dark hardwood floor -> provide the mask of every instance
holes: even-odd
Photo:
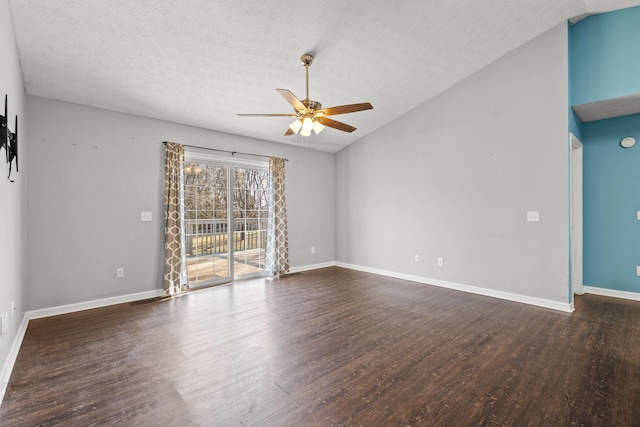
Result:
[[[576,312],[571,314],[338,268],[329,268],[286,276],[275,280],[255,280],[202,290],[171,299],[136,305],[125,304],[30,321],[0,412],[1,426],[69,425],[188,426],[640,426],[640,303],[590,295],[576,298]]]

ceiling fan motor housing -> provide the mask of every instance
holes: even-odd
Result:
[[[305,106],[307,109],[314,110],[320,110],[322,107],[321,103],[308,99],[304,99],[306,100],[302,100],[302,102]]]

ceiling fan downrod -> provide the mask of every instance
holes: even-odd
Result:
[[[302,63],[305,67],[306,73],[306,101],[310,101],[309,94],[309,66],[312,64],[313,60],[313,56],[310,54],[303,54],[300,59]]]

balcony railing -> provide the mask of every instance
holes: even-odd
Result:
[[[186,256],[192,256],[222,254],[229,252],[228,232],[229,221],[225,219],[200,219],[196,220],[186,219],[185,224]],[[265,249],[267,229],[267,218],[242,218],[234,220],[233,240],[232,245],[234,252],[243,251],[251,249]]]

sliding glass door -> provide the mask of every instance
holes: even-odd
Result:
[[[233,241],[233,276],[237,278],[264,272],[265,264],[265,254],[267,233],[268,195],[269,176],[267,170],[242,167],[233,167],[233,222],[234,226]]]
[[[254,166],[249,167],[226,162],[205,159],[187,155],[184,170],[185,196],[185,238],[187,261],[187,274],[190,288],[226,282],[242,277],[264,274],[268,202],[268,170]]]
[[[211,283],[229,281],[231,274],[229,270],[228,231],[228,217],[229,194],[228,187],[229,175],[228,166],[198,161],[185,162],[184,172],[185,194],[185,241],[187,261],[187,275],[190,286],[206,283]]]

